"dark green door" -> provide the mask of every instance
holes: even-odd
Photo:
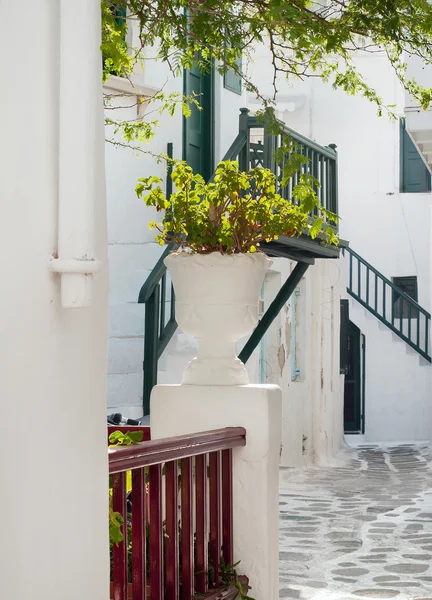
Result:
[[[364,358],[365,340],[358,327],[349,320],[348,326],[347,363],[345,376],[344,399],[344,425],[345,433],[364,433]]]
[[[196,61],[191,69],[185,70],[184,79],[184,94],[189,95],[196,94],[201,110],[193,104],[191,108],[191,116],[183,119],[183,158],[193,168],[194,172],[202,175],[207,182],[214,170],[214,70],[212,69],[208,72],[203,72]]]

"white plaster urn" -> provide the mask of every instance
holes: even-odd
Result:
[[[223,255],[217,252],[205,255],[186,252],[171,253],[164,261],[171,275],[176,297],[176,320],[181,329],[197,338],[199,344],[197,357],[189,363],[183,374],[182,383],[196,385],[244,385],[249,383],[248,374],[244,365],[236,356],[235,345],[236,341],[252,332],[258,322],[258,300],[265,275],[272,262],[264,253]]]

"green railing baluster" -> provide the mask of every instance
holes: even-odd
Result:
[[[350,252],[349,257],[349,262],[350,266],[349,271],[349,288],[352,292],[352,282],[353,264],[353,256]]]
[[[417,346],[420,346],[420,314],[417,310]]]
[[[325,195],[325,190],[324,181],[325,177],[324,174],[324,163],[325,159],[324,157],[320,155],[319,158],[319,182],[320,180],[319,197],[320,202],[324,207],[326,206]],[[327,217],[326,220],[327,222]]]
[[[326,192],[325,203],[324,205],[326,209],[329,209],[330,205],[331,191],[331,172],[330,163],[331,159],[327,157],[325,160],[325,167],[326,173],[325,180]]]
[[[411,304],[408,304],[408,338],[411,339]]]
[[[383,286],[383,318],[386,319],[386,285],[384,281]]]
[[[425,352],[428,356],[429,352],[429,321],[426,317],[425,324]]]
[[[312,150],[312,173],[313,177],[317,180],[319,180],[319,176],[318,169],[319,171],[318,164],[318,156],[316,152]],[[314,183],[314,187],[316,191],[316,192],[318,196],[318,187]]]
[[[175,294],[173,285],[171,283],[171,308],[170,319],[173,321],[175,321]]]
[[[331,173],[332,177],[331,186],[331,196],[329,200],[329,204],[325,207],[332,212],[338,214],[338,161],[337,148],[336,144],[329,144],[329,148],[332,149],[335,155],[331,162]]]
[[[166,190],[166,197],[168,198],[171,196],[173,183],[171,177],[173,169],[173,165],[172,160],[167,161],[167,167]],[[167,154],[168,158],[173,160],[173,142],[172,144],[171,142],[167,144]]]
[[[378,277],[376,273],[375,274],[375,309],[376,313],[378,309]]]
[[[164,330],[165,324],[165,313],[166,291],[166,273],[164,273],[161,280],[160,304],[160,324],[159,335],[162,336]]]
[[[368,267],[366,267],[366,301],[368,305],[369,303],[369,275],[370,271]]]
[[[160,292],[159,284],[157,285],[150,296],[145,305],[144,351],[143,374],[143,405],[144,415],[150,414],[150,397],[151,391],[157,383],[158,349],[158,336],[159,332],[158,328],[159,320]]]
[[[273,137],[274,137],[272,133],[268,131],[265,126],[264,132],[264,136],[263,163],[264,168],[268,168],[271,169],[271,159],[272,151]]]
[[[243,171],[248,171],[250,167],[250,130],[248,124],[249,113],[249,109],[245,108],[240,109],[239,126],[239,133],[246,134],[246,142],[243,146],[240,152],[239,157],[239,168]]]
[[[357,261],[357,271],[358,283],[358,287],[357,292],[359,297],[361,298],[361,264],[363,264],[359,261]]]
[[[318,181],[319,181],[319,176],[318,169],[319,171],[318,162],[318,156],[316,151],[312,150],[310,151],[311,159],[311,173],[314,178]],[[320,199],[319,191],[319,187],[314,182],[313,187],[313,188],[316,194],[317,194],[318,200]],[[316,216],[320,215],[319,214],[317,206],[313,211],[315,216]]]
[[[301,168],[301,174],[304,174],[308,172],[309,164],[308,149],[306,146],[302,145],[301,146],[301,153],[307,160],[308,158],[307,162],[302,163]]]

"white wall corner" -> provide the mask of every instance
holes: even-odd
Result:
[[[279,600],[279,534],[278,530],[279,516],[279,462],[280,458],[282,410],[281,405],[281,391],[278,386],[262,385],[229,386],[181,385],[160,385],[153,388],[151,400],[151,421],[152,439],[155,439],[228,427],[243,426],[246,430],[246,446],[233,451],[234,534],[234,561],[240,561],[238,571],[248,577],[251,587],[251,595],[258,600]]]

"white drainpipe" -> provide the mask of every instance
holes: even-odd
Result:
[[[100,10],[100,2],[93,0],[61,0],[60,41],[59,150],[59,199],[58,222],[58,255],[49,260],[49,269],[61,275],[61,303],[64,308],[76,308],[89,306],[92,302],[92,282],[94,273],[101,267],[101,262],[95,259],[94,200],[97,182],[95,164],[97,147],[98,123],[102,99],[100,38],[95,36],[93,23],[101,17],[94,12]]]

